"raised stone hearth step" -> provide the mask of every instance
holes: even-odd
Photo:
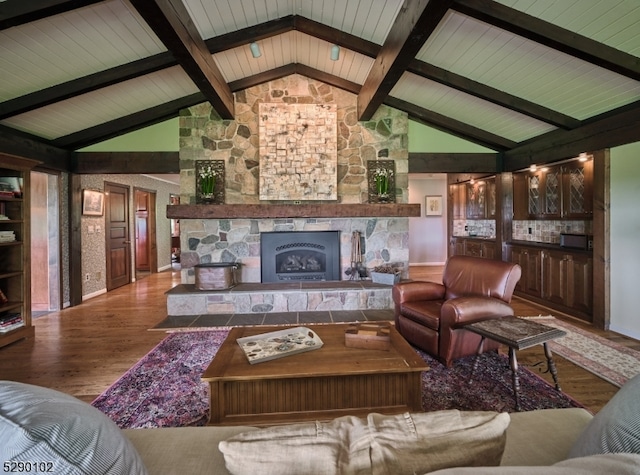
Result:
[[[241,283],[230,289],[222,290],[199,290],[192,284],[180,284],[167,292],[167,312],[169,316],[189,315],[242,314],[258,313],[344,310],[393,309],[391,293],[392,286],[365,281],[319,281],[313,282],[264,283]]]

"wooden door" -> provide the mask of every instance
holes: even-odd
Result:
[[[135,259],[137,271],[150,271],[150,254],[149,231],[149,193],[141,190],[135,190]]]
[[[156,215],[156,192],[142,189],[134,189],[135,215],[135,253],[136,271],[145,272],[157,272],[157,254]]]
[[[129,221],[129,187],[105,182],[105,221],[106,253],[106,266],[107,276],[106,283],[108,291],[127,284],[131,282],[131,261]]]
[[[49,268],[42,263],[49,263],[48,221],[47,186],[47,174],[32,172],[31,177],[31,296],[32,311],[50,311],[49,300]]]

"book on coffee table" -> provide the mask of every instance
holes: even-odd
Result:
[[[306,327],[293,327],[285,329],[248,337],[238,338],[237,341],[247,357],[250,364],[255,364],[309,351],[316,350],[322,347],[323,342],[315,332]]]

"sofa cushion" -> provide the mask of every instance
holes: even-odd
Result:
[[[510,420],[508,413],[459,411],[458,410],[388,416],[372,413],[365,419],[347,415],[327,423],[315,422],[268,428],[241,434],[219,444],[227,469],[233,474],[259,473],[263,475],[343,474],[367,473],[378,474],[404,474],[423,473],[451,466],[495,466],[499,464],[505,444],[505,432]]]
[[[422,325],[437,331],[440,326],[440,316],[442,305],[444,301],[440,300],[421,300],[419,301],[411,301],[402,304],[400,312],[403,316],[421,324]]]
[[[610,453],[633,453],[640,454],[640,373],[627,382],[602,409],[598,412],[575,442],[568,457],[580,457],[590,455]]]
[[[4,462],[52,462],[52,467],[38,465],[38,471],[60,474],[147,474],[146,469],[134,447],[111,420],[95,408],[71,396],[50,389],[14,382],[0,381],[0,459]]]
[[[469,468],[454,468],[441,470],[428,474],[431,475],[549,475],[637,475],[640,471],[640,455],[632,454],[601,454],[597,455],[570,459],[559,462],[551,466],[517,466]]]

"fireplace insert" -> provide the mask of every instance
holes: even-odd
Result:
[[[340,231],[290,231],[288,232],[265,232],[260,234],[261,250],[261,282],[308,281],[321,281],[340,280]]]

